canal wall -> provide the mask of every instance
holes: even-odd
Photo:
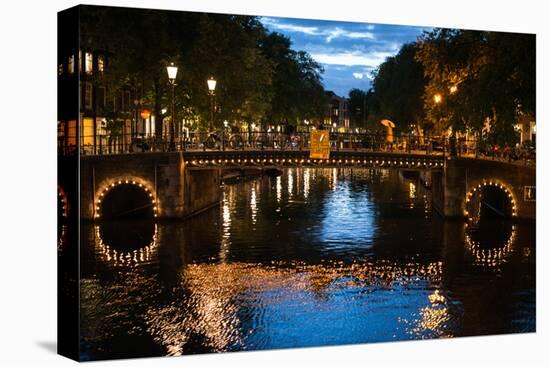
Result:
[[[137,157],[130,154],[123,154],[107,156],[82,157],[80,163],[80,217],[87,220],[100,219],[99,215],[102,195],[112,185],[123,183],[138,185],[149,193],[157,209],[156,213],[158,218],[183,219],[211,207],[219,204],[221,197],[221,174],[219,168],[197,169],[186,167],[184,159],[179,152],[141,155]]]
[[[219,205],[221,198],[221,169],[196,170],[188,169],[182,170],[183,178],[183,191],[181,192],[183,199],[181,211],[177,211],[173,216],[167,215],[168,217],[185,218],[196,214],[214,206]],[[172,193],[168,193],[165,197],[171,197]]]

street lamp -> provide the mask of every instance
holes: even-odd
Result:
[[[149,128],[147,128],[147,121],[151,115],[151,111],[150,111],[146,108],[144,108],[141,112],[140,114],[141,118],[143,121],[143,132],[146,136],[151,134],[151,121],[149,121]]]
[[[150,112],[148,109],[143,109],[140,114],[143,121],[144,131],[145,134],[147,131],[146,127],[147,121],[147,119],[149,119],[151,113]],[[149,129],[149,135],[151,132],[149,127]]]
[[[178,68],[173,62],[167,67],[168,78],[170,83],[172,87],[172,113],[170,127],[170,137],[169,150],[175,150],[175,125],[174,127],[175,121],[175,87],[176,83],[175,82],[177,74]]]
[[[142,118],[142,119],[147,120],[150,116],[150,111],[147,109],[143,109],[140,114]]]
[[[228,122],[229,121],[225,120],[223,122],[225,128],[229,127],[228,126]]]
[[[215,90],[217,81],[212,77],[211,77],[207,80],[207,84],[209,92],[211,103],[211,111],[210,126],[210,130],[213,130],[214,108],[214,102]]]
[[[442,98],[441,94],[437,93],[439,94],[435,94],[434,97],[434,101],[437,105],[438,104],[442,102]]]

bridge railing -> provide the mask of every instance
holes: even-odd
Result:
[[[241,132],[236,133],[225,130],[217,130],[209,132],[188,132],[175,137],[172,142],[169,135],[164,135],[160,137],[148,136],[137,136],[129,134],[122,134],[111,136],[82,136],[80,143],[80,155],[100,155],[144,152],[193,151],[210,151],[271,150],[292,151],[309,150],[310,140],[310,132],[302,132],[286,133],[267,131]],[[384,134],[376,133],[354,133],[330,132],[330,145],[332,151],[355,151],[392,152],[436,154],[445,154],[449,147],[448,139],[436,136],[420,137],[409,134],[396,134],[389,138]],[[60,154],[74,152],[76,146],[67,146],[66,142],[59,140]],[[475,147],[474,142],[464,145],[463,151],[467,154],[473,154]]]
[[[310,140],[310,132],[299,132],[287,133],[271,131],[237,132],[222,129],[214,131],[186,132],[174,137],[173,142],[168,134],[159,137],[151,136],[137,136],[133,134],[82,136],[80,143],[80,155],[106,155],[113,154],[182,151],[214,151],[265,150],[294,151],[309,150]],[[526,165],[536,165],[535,152],[519,148],[489,149],[479,149],[477,141],[473,140],[459,139],[454,142],[448,138],[439,136],[428,136],[422,137],[410,134],[396,134],[389,138],[386,134],[380,133],[338,132],[330,132],[330,141],[331,151],[354,151],[387,152],[441,155],[453,155],[497,160]],[[77,148],[73,145],[68,145],[66,141],[60,140],[58,144],[60,155],[75,153]]]

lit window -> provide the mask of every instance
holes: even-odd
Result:
[[[99,72],[103,72],[104,70],[104,56],[100,56],[102,55],[98,56],[98,61],[97,59],[98,65],[98,70]]]
[[[74,55],[71,55],[68,60],[68,70],[69,74],[73,74],[74,72]]]
[[[72,121],[68,121],[67,134],[67,144],[70,146],[75,146],[76,144],[76,120],[70,120]]]
[[[81,145],[85,146],[88,145],[92,145],[93,143],[94,130],[93,127],[93,119],[89,118],[84,118],[81,122]]]
[[[92,84],[87,82],[86,84],[85,82],[85,108],[87,109],[91,109],[92,107]]]
[[[65,135],[65,122],[63,121],[58,121],[58,137],[64,137]]]
[[[88,73],[92,73],[93,69],[93,57],[92,53],[86,52],[85,55],[85,72]]]
[[[80,51],[79,50],[78,59],[79,73],[83,72],[82,71],[82,52]]]

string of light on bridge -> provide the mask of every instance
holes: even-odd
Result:
[[[186,160],[185,165],[207,165],[211,164],[215,165],[220,164],[275,164],[322,164],[366,164],[382,166],[387,165],[387,166],[426,167],[443,167],[443,162],[437,162],[422,160],[392,160],[358,159],[330,159],[326,160],[318,159],[292,158],[239,158],[223,159],[220,158],[216,159],[202,159]]]
[[[118,180],[111,183],[105,186],[100,192],[99,197],[96,201],[94,218],[99,219],[101,216],[101,207],[102,201],[107,193],[111,190],[117,186],[125,184],[130,184],[136,186],[140,188],[146,192],[153,208],[153,212],[155,219],[158,215],[159,211],[159,207],[158,202],[154,194],[153,195],[154,191],[146,185],[140,182],[136,182],[135,180],[126,180]]]
[[[496,180],[491,180],[487,181],[485,180],[473,187],[466,195],[465,202],[469,203],[476,192],[479,192],[481,198],[481,191],[483,188],[488,186],[491,187],[499,188],[504,191],[510,200],[512,208],[512,216],[515,217],[517,216],[517,207],[516,200],[513,194],[511,189],[504,184]],[[464,212],[465,217],[470,214],[466,209]]]

